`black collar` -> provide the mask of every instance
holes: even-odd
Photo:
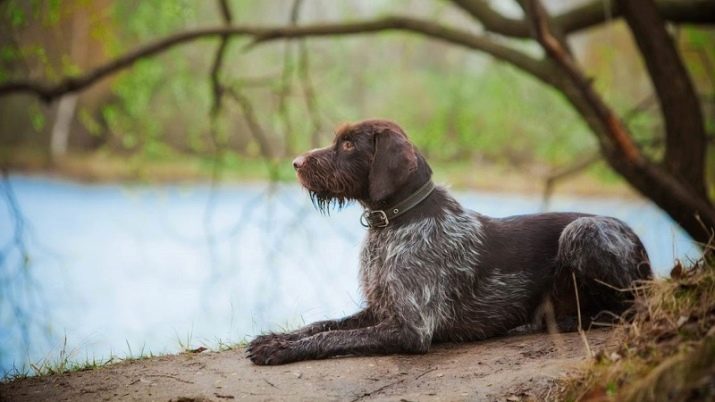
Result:
[[[434,183],[430,180],[415,192],[400,202],[384,210],[375,210],[365,209],[360,219],[362,225],[371,229],[378,228],[383,228],[388,226],[391,220],[407,212],[419,204],[431,194],[435,188]]]

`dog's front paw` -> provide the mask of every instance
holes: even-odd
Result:
[[[298,338],[288,333],[272,333],[260,335],[254,338],[249,344],[247,351],[249,353],[255,348],[260,345],[269,343],[274,342],[280,342],[293,341],[298,339]]]
[[[258,365],[276,365],[288,363],[296,360],[293,351],[291,347],[293,342],[278,337],[274,337],[270,339],[265,338],[258,344],[258,337],[253,341],[247,350],[248,358],[254,363]]]
[[[282,337],[283,334],[273,333],[266,334],[257,336],[249,343],[248,350],[249,351],[257,346],[262,344],[271,342]]]

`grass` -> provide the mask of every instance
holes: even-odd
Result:
[[[5,375],[1,381],[10,381],[35,376],[41,376],[59,374],[70,372],[92,370],[116,362],[137,359],[131,356],[131,347],[128,357],[122,358],[110,354],[110,357],[103,359],[91,358],[87,357],[84,361],[74,359],[75,351],[68,348],[67,338],[65,337],[61,348],[56,358],[45,358],[38,362],[30,364],[21,368],[16,367]],[[154,357],[149,351],[145,358]]]
[[[59,352],[54,358],[47,358],[20,368],[15,368],[0,378],[0,382],[7,382],[37,376],[44,376],[92,370],[123,362],[131,362],[154,358],[161,356],[174,355],[174,353],[156,354],[142,346],[136,355],[127,339],[127,353],[123,356],[119,356],[111,352],[109,357],[100,359],[87,357],[83,360],[75,358],[76,352],[68,347],[66,336]],[[217,338],[213,343],[207,342],[202,342],[202,346],[192,347],[193,341],[192,333],[190,332],[183,338],[177,335],[177,341],[181,353],[200,353],[205,351],[222,352],[244,347],[248,344],[248,340],[245,338],[235,342],[228,342]]]
[[[618,326],[615,335],[622,341],[618,349],[609,353],[599,353],[589,367],[577,377],[567,380],[560,399],[570,401],[686,401],[715,400],[715,258],[710,245],[707,255],[688,269],[677,263],[671,273],[671,278],[652,282],[639,289],[640,295],[632,311],[633,319]]]
[[[44,376],[92,370],[119,363],[137,361],[163,356],[171,356],[177,353],[156,353],[146,349],[144,344],[136,354],[129,341],[126,339],[127,353],[123,356],[117,355],[111,350],[109,357],[99,359],[87,356],[84,360],[76,358],[78,351],[69,347],[67,337],[65,336],[58,354],[51,353],[52,357],[48,357],[20,368],[16,367],[0,376],[0,383],[7,382],[37,376]],[[222,352],[247,347],[249,340],[248,335],[236,341],[229,341],[219,338],[195,342],[192,329],[182,336],[177,332],[175,335],[180,354],[193,354],[205,352]],[[285,324],[278,327],[282,330],[287,331],[295,329],[295,325]],[[301,324],[297,327],[304,326],[305,322],[301,316]]]
[[[119,356],[111,352],[109,357],[100,359],[86,357],[83,361],[75,358],[77,351],[69,348],[67,339],[65,336],[62,346],[55,358],[45,358],[40,361],[21,368],[15,368],[0,378],[0,382],[8,382],[29,377],[62,374],[72,372],[92,370],[113,364],[136,361],[157,357],[174,355],[174,353],[166,353],[156,354],[149,350],[145,350],[145,344],[136,354],[128,340],[126,340],[127,352],[124,356]],[[196,354],[206,351],[215,352],[223,352],[248,346],[249,338],[245,337],[237,341],[229,341],[219,338],[213,340],[200,342],[200,346],[195,347],[193,329],[182,336],[176,332],[176,341],[179,347],[180,353]],[[296,326],[287,324],[278,327],[284,331],[294,330]],[[301,321],[304,326],[305,322],[301,317]]]

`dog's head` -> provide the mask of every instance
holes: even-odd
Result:
[[[432,174],[424,159],[410,142],[401,128],[395,123],[384,120],[367,120],[353,124],[344,124],[337,129],[333,143],[327,147],[310,151],[296,158],[293,162],[300,183],[309,191],[316,206],[322,211],[328,211],[331,205],[342,206],[348,201],[357,200],[364,205],[373,207],[389,203],[406,191],[415,191],[412,187],[422,185]]]

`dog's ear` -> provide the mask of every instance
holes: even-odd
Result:
[[[410,174],[417,169],[417,156],[413,146],[408,140],[405,134],[392,128],[385,128],[374,134],[374,155],[369,174],[369,193],[371,201],[376,202],[384,200],[398,190],[407,180]]]

